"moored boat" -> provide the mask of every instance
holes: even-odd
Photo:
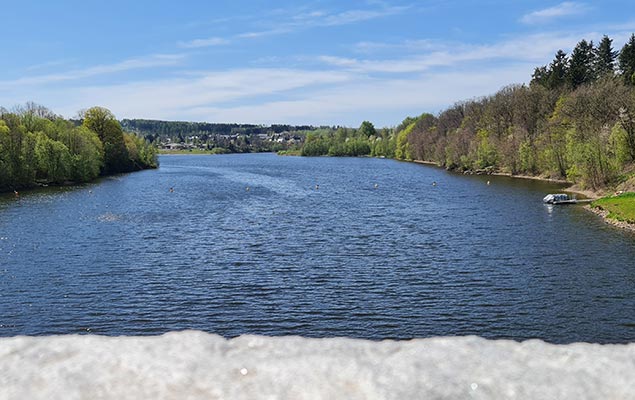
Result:
[[[577,203],[577,200],[575,198],[571,198],[568,194],[560,193],[556,194],[549,194],[543,198],[543,203],[550,204],[570,204]]]

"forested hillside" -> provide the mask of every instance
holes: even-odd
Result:
[[[87,182],[99,176],[157,167],[156,149],[138,136],[124,133],[119,123],[111,112],[104,108],[94,107],[82,113],[81,125],[58,116],[44,107],[29,102],[25,107],[17,107],[12,113],[0,107],[0,191],[6,191],[46,184],[61,184],[67,182]]]
[[[407,118],[391,132],[373,132],[364,124],[357,130],[330,131],[307,137],[302,153],[306,155],[367,155],[393,157],[398,159],[431,161],[452,170],[491,172],[503,172],[566,179],[590,188],[600,188],[626,180],[635,169],[635,34],[630,39],[619,52],[613,49],[612,40],[605,35],[597,46],[585,40],[579,42],[570,55],[560,50],[550,64],[536,68],[529,85],[509,85],[492,95],[458,103],[436,115],[426,113],[414,118]]]
[[[136,133],[142,135],[150,141],[169,138],[173,140],[184,139],[185,136],[198,135],[198,136],[207,135],[211,136],[216,135],[231,135],[235,134],[244,135],[252,135],[287,132],[306,131],[315,129],[314,127],[308,126],[301,126],[285,125],[281,124],[268,126],[249,124],[196,122],[176,121],[149,120],[143,119],[123,119],[121,122],[122,127],[127,131]]]
[[[433,161],[449,169],[466,170],[494,170],[518,174],[540,175],[570,180],[595,189],[624,180],[633,169],[635,156],[635,34],[630,39],[619,52],[613,50],[611,39],[605,36],[597,46],[585,40],[580,41],[569,56],[560,50],[550,64],[535,69],[530,85],[514,85],[506,87],[493,95],[456,104],[436,116],[425,114],[412,120],[406,120],[396,131],[396,158]]]

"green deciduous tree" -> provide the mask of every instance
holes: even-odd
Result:
[[[104,160],[103,146],[96,133],[83,126],[79,126],[69,131],[67,145],[72,155],[72,179],[79,182],[89,181],[99,176]]]
[[[395,158],[402,160],[412,160],[413,158],[411,152],[411,146],[408,140],[408,136],[413,130],[416,124],[416,120],[413,122],[404,129],[396,133],[396,139]]]
[[[49,110],[34,103],[28,103],[24,106],[19,106],[11,113],[0,107],[0,191],[4,191],[47,183],[85,182],[95,178],[101,173],[110,173],[157,166],[156,149],[141,138],[132,135],[124,136],[119,125],[110,112],[104,109],[96,108],[89,110],[85,125],[78,127],[72,122],[55,115]],[[101,133],[104,140],[110,147],[110,167],[106,170],[104,166],[105,147],[97,132]],[[124,144],[124,149],[117,149],[116,143]]]
[[[104,157],[104,164],[102,172],[105,174],[110,174],[132,170],[132,166],[124,140],[123,131],[119,123],[111,112],[107,109],[100,107],[93,107],[83,112],[83,126],[89,129],[97,134],[103,145]]]
[[[71,155],[67,147],[62,143],[51,139],[43,133],[37,133],[35,136],[35,142],[34,153],[37,167],[36,170],[37,178],[54,183],[61,183],[71,178]]]
[[[363,121],[358,130],[359,135],[367,138],[371,136],[376,136],[376,131],[374,126],[371,122],[367,121]]]

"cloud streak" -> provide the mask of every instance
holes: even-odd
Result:
[[[76,80],[103,75],[129,71],[133,70],[154,68],[158,67],[173,66],[181,62],[185,56],[177,54],[158,54],[144,57],[128,59],[123,61],[112,64],[99,65],[81,69],[75,69],[63,73],[32,76],[24,77],[8,81],[0,81],[0,88],[4,88],[13,86],[34,85],[43,85],[60,82]]]
[[[404,6],[385,6],[377,9],[357,9],[331,13],[323,11],[316,11],[300,13],[285,19],[290,22],[278,21],[274,24],[274,28],[257,31],[250,31],[237,35],[238,38],[249,39],[259,38],[267,36],[277,35],[291,33],[296,31],[320,27],[327,27],[347,25],[400,14],[411,8]]]
[[[264,101],[263,98],[296,99],[319,88],[345,84],[354,78],[351,74],[338,71],[312,71],[293,69],[256,68],[234,70],[201,72],[172,79],[143,80],[119,85],[79,86],[66,91],[66,104],[59,112],[65,115],[70,115],[87,104],[101,104],[109,108],[120,118],[138,118],[181,119],[189,117],[194,120],[211,120],[210,116],[193,111],[213,107],[220,108],[243,102],[258,104]],[[251,117],[246,115],[243,119]]]
[[[190,41],[184,42],[179,42],[178,45],[179,47],[189,49],[209,47],[217,46],[226,45],[230,43],[230,41],[226,39],[218,37],[210,37],[212,38],[200,39],[195,39]]]
[[[407,41],[403,43],[393,44],[364,42],[362,46],[366,50],[411,50],[413,54],[401,58],[385,59],[362,59],[347,57],[340,57],[325,55],[318,57],[318,61],[331,66],[358,73],[407,73],[424,72],[436,67],[455,67],[465,63],[502,61],[527,62],[538,64],[552,56],[556,48],[568,49],[573,47],[582,36],[576,33],[566,33],[553,32],[530,35],[511,39],[492,44],[474,45],[455,43],[446,43],[427,41]],[[594,33],[585,37],[600,36]]]
[[[272,83],[274,90],[253,91],[247,85],[241,86],[246,90],[241,94],[257,100],[253,102],[231,102],[235,94],[228,96],[210,93],[208,86],[199,84],[189,88],[180,88],[178,83],[163,82],[159,85],[154,84],[121,89],[124,93],[110,93],[115,98],[124,98],[124,102],[113,109],[116,115],[164,119],[185,118],[192,120],[223,122],[240,121],[263,124],[282,123],[312,124],[316,125],[335,124],[358,126],[362,120],[370,118],[379,126],[388,126],[398,124],[393,115],[417,115],[424,111],[436,112],[445,105],[491,92],[492,87],[499,88],[525,74],[529,66],[512,66],[469,74],[459,71],[440,73],[417,79],[377,79],[355,76],[348,76],[340,81],[328,79],[329,85],[323,85],[311,80],[315,85],[302,88],[302,94],[295,91],[301,87],[294,85],[288,86],[281,80]],[[256,75],[255,79],[262,80],[257,74],[280,76],[292,74],[299,78],[308,71],[288,71],[244,71]],[[145,93],[145,89],[158,90],[159,92]],[[148,105],[144,98],[152,98],[152,104]],[[94,88],[98,92],[104,93],[101,88]],[[135,98],[134,94],[138,94],[141,98]],[[213,81],[221,78],[214,76]]]
[[[359,22],[401,14],[406,11],[409,7],[387,7],[377,10],[352,10],[343,12],[336,14],[318,16],[318,17],[315,21],[315,26],[334,26],[357,23]]]
[[[553,7],[535,11],[524,15],[519,21],[525,24],[538,24],[547,23],[559,18],[584,14],[590,9],[585,3],[570,2],[568,1],[559,4]]]
[[[232,63],[209,63],[206,52],[184,51],[180,54],[149,55],[55,74],[28,76],[11,81],[0,81],[0,103],[5,106],[30,100],[51,106],[62,115],[71,116],[78,110],[93,105],[101,105],[112,110],[118,118],[142,118],[222,122],[281,123],[358,126],[362,119],[370,119],[378,126],[395,125],[406,116],[438,111],[457,101],[493,93],[507,84],[528,82],[534,67],[549,62],[558,48],[568,51],[582,38],[597,40],[605,33],[614,38],[616,49],[630,33],[631,24],[615,24],[575,30],[543,31],[537,34],[508,36],[498,40],[476,43],[409,37],[392,43],[366,41],[330,48],[317,55],[272,54],[266,57],[258,54],[244,61]],[[305,13],[276,14],[276,18],[285,18],[295,24],[353,23],[360,18],[380,18],[369,14],[326,13],[322,10]],[[205,37],[182,43],[182,48],[193,49],[224,44],[222,38]],[[235,36],[229,36],[232,45],[240,44]],[[217,65],[216,70],[206,70],[206,65]],[[114,81],[108,74],[117,74]],[[291,24],[284,29],[296,29]]]

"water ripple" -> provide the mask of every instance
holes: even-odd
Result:
[[[176,329],[200,329],[230,337],[247,333],[275,335],[346,336],[376,339],[475,334],[495,338],[539,338],[558,343],[577,341],[624,342],[635,340],[634,322],[629,311],[635,308],[634,236],[607,227],[580,208],[545,208],[540,201],[545,192],[557,190],[553,185],[493,177],[465,177],[429,167],[378,159],[293,158],[268,155],[163,157],[161,169],[120,176],[83,187],[53,188],[24,194],[18,202],[10,196],[0,197],[0,335],[81,333],[153,335]]]

